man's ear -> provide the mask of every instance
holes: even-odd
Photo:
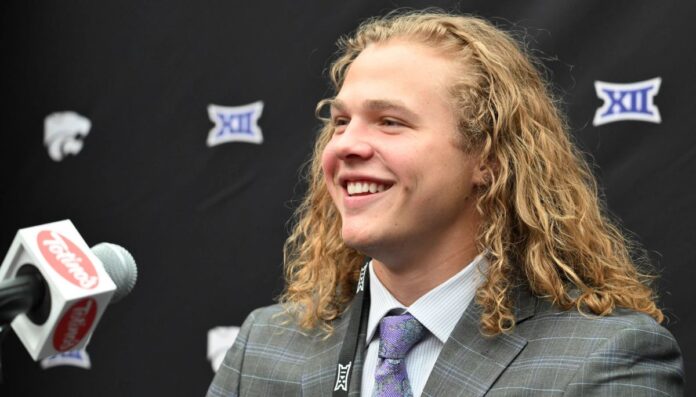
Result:
[[[475,169],[472,177],[472,181],[475,186],[480,187],[485,186],[489,184],[491,179],[490,174],[490,170],[484,165],[486,164],[480,163]]]
[[[484,159],[480,159],[477,165],[472,176],[472,181],[475,185],[479,187],[483,187],[487,186],[491,184],[494,176],[498,168],[498,162],[490,156]]]

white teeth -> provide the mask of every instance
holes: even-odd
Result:
[[[364,193],[375,193],[382,192],[387,189],[385,185],[372,182],[347,182],[347,191],[349,195],[359,194]]]

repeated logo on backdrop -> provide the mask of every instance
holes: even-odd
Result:
[[[593,122],[593,126],[597,126],[613,122],[630,120],[657,123],[661,123],[660,111],[654,103],[654,97],[658,94],[662,79],[658,77],[653,79],[632,83],[612,83],[599,81],[595,81],[595,89],[598,97],[604,101],[603,105],[597,109]]]
[[[258,144],[263,143],[262,130],[257,123],[263,112],[263,101],[257,101],[249,104],[238,106],[225,106],[210,104],[207,109],[209,118],[215,125],[208,134],[207,145],[212,147],[221,144],[231,142],[244,142]],[[68,155],[77,155],[83,149],[85,137],[89,134],[92,124],[89,119],[73,111],[53,112],[44,119],[44,143],[51,159],[57,162],[61,161]]]
[[[72,366],[87,369],[91,369],[91,361],[89,355],[84,348],[77,350],[69,351],[44,358],[41,362],[41,368],[46,369],[58,366]]]
[[[85,117],[73,111],[66,111],[64,112],[55,112],[48,115],[44,121],[44,143],[47,148],[49,156],[55,161],[59,162],[67,155],[76,155],[82,150],[84,142],[84,138],[88,135],[91,128],[91,121]]]
[[[258,124],[258,120],[261,116],[263,109],[263,101],[257,101],[250,104],[239,106],[230,107],[211,104],[208,107],[208,114],[211,121],[216,125],[210,130],[207,141],[207,146],[214,146],[224,143],[238,141],[259,144],[263,142],[262,132]]]
[[[237,326],[219,326],[209,330],[207,336],[207,357],[211,364],[213,371],[216,372],[222,363],[228,349],[232,346],[241,329]]]

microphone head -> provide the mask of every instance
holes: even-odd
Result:
[[[117,287],[111,300],[112,303],[118,301],[131,292],[137,280],[137,268],[134,260],[131,254],[124,248],[118,245],[104,242],[96,245],[91,248],[92,252],[100,259],[103,264],[106,271],[116,286]]]

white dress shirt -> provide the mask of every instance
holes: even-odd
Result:
[[[442,348],[461,317],[474,297],[476,290],[483,279],[481,271],[486,264],[485,256],[479,255],[461,271],[424,295],[407,308],[397,301],[379,280],[375,274],[372,262],[369,266],[371,303],[368,320],[366,341],[367,351],[363,368],[361,390],[361,396],[372,396],[375,380],[375,372],[378,361],[379,339],[377,328],[382,317],[391,312],[401,314],[407,311],[417,319],[428,331],[422,341],[414,346],[405,359],[406,368],[414,397],[420,396]]]

